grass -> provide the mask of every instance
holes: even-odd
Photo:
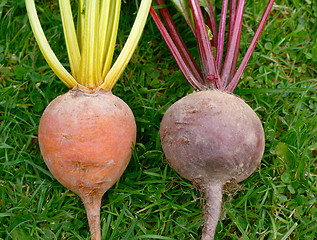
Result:
[[[217,228],[216,239],[250,239],[313,240],[317,235],[317,144],[317,82],[316,64],[317,60],[317,4],[309,0],[277,0],[267,25],[235,93],[244,98],[262,119],[266,136],[266,149],[261,166],[251,177],[238,185],[226,186],[222,216]],[[29,26],[23,1],[0,1],[0,196],[0,239],[89,239],[88,224],[82,202],[77,196],[60,185],[51,175],[41,157],[37,141],[37,130],[41,114],[50,101],[67,90],[48,67],[37,47]],[[128,67],[112,92],[126,101],[135,114],[138,130],[137,142],[131,162],[121,179],[104,196],[101,209],[102,237],[107,240],[166,239],[199,239],[203,220],[201,195],[189,182],[181,178],[168,165],[164,159],[159,140],[159,125],[164,112],[174,102],[192,90],[182,76],[151,19],[149,19],[139,46]],[[67,66],[67,56],[63,42],[63,34],[56,1],[40,1],[39,15],[50,42],[59,59]],[[265,5],[260,1],[247,1],[244,24],[241,52],[244,53]],[[128,34],[136,8],[136,1],[123,1],[123,12],[118,40],[118,50],[122,46]],[[194,42],[185,24],[178,20],[185,34],[193,51]]]

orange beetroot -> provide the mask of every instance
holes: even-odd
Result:
[[[78,14],[76,30],[70,1],[59,1],[60,12],[71,73],[71,75],[59,61],[48,43],[38,17],[34,0],[25,0],[28,15],[33,33],[44,58],[57,76],[71,91],[58,97],[49,104],[41,119],[39,129],[39,144],[44,159],[49,169],[59,182],[82,198],[86,209],[90,227],[91,239],[96,240],[101,240],[100,225],[100,207],[102,195],[120,178],[127,166],[132,153],[131,149],[136,139],[136,124],[131,110],[123,101],[113,95],[111,91],[130,60],[141,36],[150,9],[151,1],[141,0],[133,26],[121,52],[113,63],[121,6],[121,0],[105,1],[79,1],[76,5]]]
[[[57,180],[66,187],[80,196],[84,202],[88,217],[91,234],[95,233],[94,238],[99,240],[100,236],[99,222],[100,216],[99,210],[102,196],[119,178],[126,168],[130,159],[132,152],[132,147],[136,137],[136,126],[133,114],[127,104],[110,92],[101,91],[94,93],[88,93],[78,90],[71,90],[65,94],[59,96],[48,105],[44,112],[39,125],[39,143],[42,155],[48,168]]]

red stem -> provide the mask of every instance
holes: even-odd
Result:
[[[205,79],[209,82],[210,86],[208,87],[212,88],[224,89],[218,72],[215,63],[215,61],[211,46],[211,45],[203,17],[198,0],[190,0],[190,4],[193,14],[195,27],[196,35],[200,57],[202,67]]]
[[[190,20],[189,16],[188,16],[184,7],[182,3],[182,1],[180,1],[180,4],[186,20],[187,20],[189,27],[190,25],[191,30],[195,37],[197,36],[194,34],[196,34]]]
[[[150,10],[150,14],[161,34],[172,54],[180,69],[187,80],[193,88],[197,90],[201,90],[205,89],[205,86],[200,83],[195,77],[186,64],[180,53],[162,22],[152,6],[151,6]]]
[[[223,68],[221,75],[221,77],[223,81],[224,86],[226,86],[229,78],[232,67],[233,60],[235,55],[235,49],[238,47],[237,44],[239,34],[239,30],[242,24],[243,10],[244,10],[245,0],[239,0],[238,3],[237,11],[235,19],[234,27],[233,28],[232,37],[229,42],[228,49],[225,60]]]
[[[269,14],[275,0],[269,0],[261,20],[254,36],[237,72],[235,74],[241,38],[243,11],[244,10],[245,0],[230,0],[230,16],[229,21],[228,44],[225,59],[221,73],[221,77],[219,76],[223,55],[226,18],[228,4],[228,0],[223,0],[220,24],[219,29],[219,35],[217,35],[215,17],[210,2],[208,1],[209,14],[208,23],[212,30],[214,37],[218,39],[215,43],[218,47],[216,57],[214,57],[211,46],[212,42],[209,38],[201,9],[199,4],[199,0],[189,0],[194,20],[195,28],[194,34],[196,38],[198,47],[203,77],[197,65],[193,60],[171,17],[167,10],[162,9],[161,12],[171,33],[171,37],[155,11],[153,7],[151,7],[150,13],[159,30],[170,50],[180,69],[187,80],[196,90],[201,90],[207,88],[219,88],[217,89],[233,92],[236,87],[247,64],[253,52],[257,42],[263,30]],[[163,0],[155,0],[160,5],[164,5]]]
[[[239,53],[239,49],[241,38],[241,34],[242,26],[240,26],[239,31],[238,37],[235,50],[234,56],[231,69],[227,84],[228,85],[232,80],[236,70],[237,62]]]
[[[269,0],[263,15],[261,19],[258,27],[253,38],[247,51],[242,61],[240,66],[237,71],[232,80],[226,89],[227,91],[232,92],[233,92],[237,85],[241,77],[243,72],[245,69],[247,64],[250,59],[253,52],[261,34],[264,28],[264,27],[274,3],[274,0]]]
[[[224,44],[225,33],[226,21],[227,10],[228,4],[228,0],[223,0],[220,23],[219,30],[218,40],[217,47],[216,61],[216,65],[219,73],[220,71],[221,73],[222,60],[223,56]]]
[[[168,28],[170,34],[173,40],[184,60],[195,77],[199,82],[203,83],[203,79],[201,71],[200,71],[198,66],[190,53],[178,31],[169,13],[168,9],[165,7],[159,9],[162,16]],[[161,6],[165,4],[163,0],[156,0],[156,3]]]
[[[229,23],[227,41],[229,43],[231,41],[235,18],[236,14],[236,10],[237,4],[236,0],[231,0],[230,3],[230,8]],[[240,42],[241,38],[241,26],[240,29],[238,38],[238,42],[237,42],[234,56],[233,63],[231,68],[230,73],[227,84],[224,86],[227,86],[228,82],[230,82],[234,75],[236,68],[238,58]],[[226,50],[226,56],[228,52],[228,47]]]
[[[208,2],[208,7],[210,14],[208,19],[207,20],[208,25],[212,32],[213,36],[212,42],[217,49],[218,39],[217,27],[216,24],[215,15],[213,11],[213,9],[211,5],[210,1],[206,1]]]
[[[228,38],[228,42],[231,41],[233,28],[234,26],[234,22],[236,14],[236,0],[231,0],[230,3],[230,14],[229,21]]]

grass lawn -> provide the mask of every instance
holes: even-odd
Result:
[[[245,99],[261,118],[266,133],[266,148],[260,168],[249,178],[238,185],[227,186],[224,194],[222,215],[217,227],[216,239],[233,239],[254,240],[258,239],[303,240],[317,240],[317,66],[317,2],[313,0],[277,0],[274,6],[265,29],[235,93]],[[24,0],[1,0],[0,5],[0,240],[19,239],[89,239],[88,221],[80,198],[58,183],[48,170],[40,154],[37,138],[37,133],[40,117],[48,103],[67,89],[50,70],[36,44],[27,19]],[[101,212],[102,238],[107,240],[166,239],[200,239],[203,221],[202,196],[190,182],[180,178],[176,172],[170,168],[164,158],[159,139],[159,126],[164,113],[171,104],[192,90],[180,72],[152,20],[149,18],[138,48],[126,70],[113,90],[114,94],[123,99],[133,110],[137,124],[137,141],[131,162],[122,177],[103,197]],[[61,62],[68,68],[67,59],[57,1],[38,1],[38,10],[42,24],[51,45]],[[244,54],[263,11],[266,1],[247,1],[243,26],[242,43],[240,57]],[[129,32],[139,1],[122,1],[122,15],[117,47],[119,52]],[[182,32],[188,41],[191,51],[196,52],[194,39],[182,19],[178,18],[178,25],[184,28]]]

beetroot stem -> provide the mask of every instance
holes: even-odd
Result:
[[[239,0],[236,14],[235,21],[232,33],[232,37],[229,42],[228,48],[224,63],[223,68],[221,75],[221,77],[223,81],[224,86],[226,86],[229,78],[230,72],[232,68],[232,65],[235,53],[235,49],[240,46],[237,46],[237,41],[239,33],[239,30],[242,24],[243,10],[244,10],[245,0]]]
[[[222,61],[224,45],[225,34],[226,20],[227,11],[228,5],[228,0],[223,0],[220,23],[219,27],[219,31],[217,47],[216,60],[216,65],[219,72],[221,71]]]
[[[157,14],[153,7],[151,5],[150,12],[151,16],[159,30],[163,38],[171,52],[175,60],[186,79],[195,90],[201,90],[205,89],[205,86],[203,85],[198,81],[190,70],[187,66],[180,53],[169,34],[164,25]]]
[[[234,76],[237,64],[238,57],[239,53],[239,49],[241,38],[242,25],[241,27],[240,25],[238,37],[236,44],[236,47],[234,53],[234,57],[232,63],[231,69],[228,80],[227,85],[232,81],[233,76]]]
[[[199,69],[198,65],[197,65],[185,44],[176,27],[166,7],[164,7],[159,9],[162,16],[168,28],[170,34],[173,40],[184,60],[189,68],[192,72],[196,79],[201,83],[203,83],[203,79],[201,71]],[[163,0],[156,0],[156,3],[161,6],[165,4]]]
[[[230,3],[230,13],[229,20],[228,37],[228,42],[230,41],[232,37],[232,33],[234,25],[234,22],[236,14],[236,0],[231,0]]]
[[[187,21],[189,26],[190,26],[191,30],[195,37],[196,34],[194,29],[191,23],[190,18],[187,13],[183,4],[181,0],[179,0],[180,4],[181,7],[184,14],[184,16],[186,20]]]
[[[214,56],[211,48],[211,44],[208,35],[206,27],[202,13],[200,7],[198,0],[190,0],[190,4],[192,11],[194,19],[195,28],[196,34],[196,38],[198,46],[200,58],[201,63],[205,79],[211,84],[210,88],[212,89],[216,87],[221,90],[224,89],[218,72],[216,68]]]
[[[96,195],[92,196],[90,195],[86,195],[88,196],[82,197],[82,198],[86,211],[87,214],[91,237],[91,240],[101,240],[100,221],[100,213],[101,201],[102,195],[100,196]]]
[[[215,15],[213,11],[213,9],[209,0],[208,2],[207,0],[209,12],[208,25],[212,32],[213,36],[212,42],[213,41],[214,43],[214,45],[217,49],[218,39],[217,26],[216,24]]]
[[[230,42],[232,38],[232,34],[234,25],[234,22],[236,14],[236,7],[237,3],[236,0],[231,0],[230,3],[230,10],[229,21],[228,34],[227,38],[228,43]],[[238,58],[240,42],[241,38],[241,31],[242,27],[240,27],[239,31],[238,40],[236,44],[236,48],[235,50],[234,57],[227,84],[225,86],[230,82],[233,77],[235,73]],[[226,55],[228,52],[228,47],[226,50]]]
[[[222,201],[222,193],[223,185],[219,183],[215,184],[214,183],[207,185],[204,190],[205,192],[206,203],[205,208],[205,220],[202,237],[202,240],[213,240],[214,238],[215,232],[219,218],[220,218]]]
[[[258,27],[247,51],[241,63],[241,64],[233,78],[231,82],[226,89],[227,91],[232,92],[233,92],[239,81],[241,77],[243,72],[245,69],[247,64],[250,59],[253,52],[261,34],[264,28],[264,27],[274,3],[274,0],[269,0],[263,15],[261,19]]]

